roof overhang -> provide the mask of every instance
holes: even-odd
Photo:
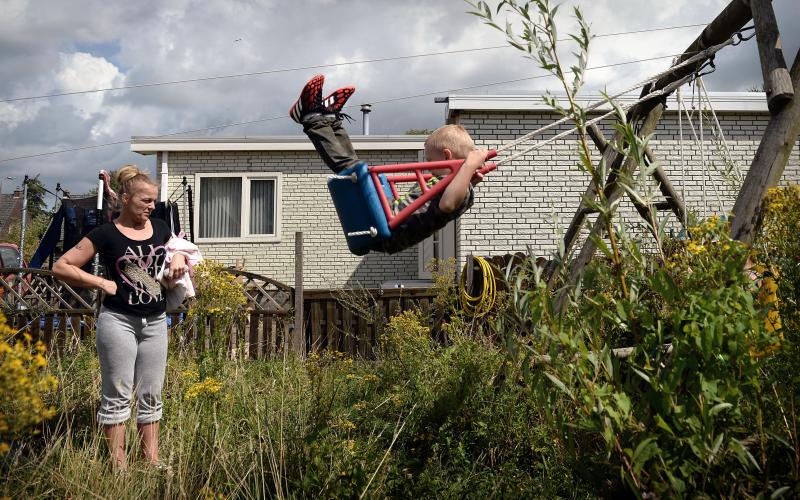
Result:
[[[314,145],[304,136],[221,137],[147,137],[133,136],[131,140],[131,151],[146,155],[161,152],[237,151],[314,151]],[[426,136],[406,135],[372,135],[368,136],[351,136],[354,149],[358,151],[379,151],[423,150]]]
[[[446,97],[447,109],[447,116],[452,117],[455,112],[466,111],[473,111],[520,112],[531,111],[554,112],[542,99],[542,94],[475,95],[450,95]],[[715,112],[768,113],[765,94],[761,92],[709,92],[709,99]],[[605,99],[600,93],[586,94],[578,99],[579,104],[585,106]],[[675,112],[678,108],[676,96],[674,93],[667,98],[667,112]],[[630,104],[638,100],[638,93],[619,97],[618,102],[623,105]],[[692,96],[683,94],[682,98],[686,107],[690,109]],[[554,93],[551,95],[563,103],[566,99],[565,94]],[[598,110],[610,110],[610,105],[604,104]]]

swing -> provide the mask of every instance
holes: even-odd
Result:
[[[350,250],[354,255],[364,255],[370,251],[376,242],[388,240],[392,237],[392,231],[433,198],[443,192],[456,175],[464,161],[463,159],[374,166],[360,162],[344,170],[338,174],[329,176],[327,184]],[[394,215],[391,209],[392,202],[400,198],[397,184],[414,182],[418,185],[422,193],[418,198]],[[449,168],[450,173],[434,185],[429,187],[429,181],[435,176],[429,171]],[[487,163],[478,172],[485,174],[495,169],[497,164]],[[497,151],[490,151],[486,158],[493,158]]]
[[[328,186],[350,250],[354,255],[365,255],[372,249],[376,242],[390,239],[395,228],[432,198],[442,192],[452,180],[464,160],[443,161],[401,164],[370,167],[363,161],[328,178]],[[655,83],[682,68],[699,65],[726,46],[739,44],[744,39],[738,31],[734,37],[698,52],[685,60],[622,91],[590,104],[583,110],[587,113],[607,104],[608,100],[612,100],[645,86],[647,92],[634,102],[626,106],[619,106],[622,111],[645,101],[663,97],[696,77],[696,73],[690,73],[658,90],[649,89]],[[487,164],[479,171],[483,174],[575,132],[577,128],[571,128],[508,155],[494,163]],[[396,183],[417,182],[422,192],[421,196],[397,214],[392,214],[390,203],[398,198]],[[567,123],[571,119],[567,116],[506,143],[489,152],[487,159],[507,150],[515,149],[545,131]],[[424,171],[448,168],[451,173],[432,187],[426,184],[434,175]],[[586,122],[587,127],[618,113],[612,109]]]

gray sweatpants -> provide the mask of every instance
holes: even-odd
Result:
[[[130,405],[134,389],[137,396],[137,422],[141,424],[159,421],[162,415],[161,393],[165,374],[168,339],[165,313],[144,317],[125,314],[112,311],[102,307],[96,323],[96,345],[100,361],[102,389],[100,409],[97,414],[98,423],[102,425],[118,424],[130,418]]]

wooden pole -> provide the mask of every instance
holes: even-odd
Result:
[[[602,236],[607,220],[603,215],[599,215],[577,258],[572,265],[566,286],[562,288],[557,297],[554,306],[557,315],[563,311],[570,291],[580,278],[586,265],[590,262],[597,248],[593,238]],[[654,131],[664,109],[664,103],[658,103],[647,115],[639,133],[643,136],[648,136]],[[625,190],[615,181],[606,186],[606,196],[609,207],[613,207]],[[632,173],[636,166],[635,158],[628,158],[625,162],[620,173],[624,175]],[[613,209],[609,208],[608,218],[613,214]]]
[[[675,189],[670,180],[661,166],[657,165],[653,175],[658,183],[659,188],[673,212],[678,218],[683,226],[686,227],[687,215],[687,210],[684,201]],[[651,164],[655,163],[655,158],[648,145],[644,150],[647,158]]]
[[[771,117],[737,198],[733,210],[734,215],[731,227],[731,234],[733,238],[748,244],[752,243],[755,231],[760,221],[761,202],[768,189],[778,184],[800,132],[800,100],[796,96],[786,106]],[[792,66],[790,75],[793,86],[800,86],[800,51],[798,51]]]
[[[304,310],[303,287],[303,232],[298,230],[295,234],[295,274],[294,278],[295,286],[294,306],[295,310],[294,327],[292,338],[292,348],[299,356],[304,357],[306,352],[305,345]]]
[[[744,26],[752,17],[751,11],[748,0],[732,0],[720,14],[706,26],[699,36],[692,42],[678,59],[677,63],[681,63],[702,50],[725,41]],[[698,61],[697,65],[690,65],[679,69],[659,79],[653,86],[653,90],[661,89],[670,83],[696,71],[705,61]]]
[[[20,243],[19,248],[20,258],[20,262],[25,261],[25,246],[26,226],[27,218],[28,196],[28,192],[29,176],[26,174],[23,181],[22,202],[20,230]]]
[[[652,234],[657,238],[657,232],[658,228],[653,226],[650,219],[650,208],[644,204],[640,203],[639,201],[629,194],[629,199],[641,217],[646,223]],[[587,129],[588,134],[598,149],[602,154],[608,147],[608,143],[598,126],[595,124],[591,124]]]
[[[764,83],[764,89],[767,95],[768,107],[771,113],[774,114],[785,106],[794,96],[792,81],[783,55],[779,32],[771,0],[750,0],[752,15],[754,21]]]
[[[564,254],[564,258],[568,259],[572,248],[580,234],[580,230],[587,216],[591,211],[588,205],[588,201],[595,200],[597,196],[597,189],[593,180],[591,180],[579,203],[579,206],[570,223],[565,233],[563,241]],[[605,162],[606,165],[611,165],[610,172],[606,181],[606,184],[613,182],[616,178],[616,170],[619,166],[623,158],[617,151],[612,148],[605,148],[603,152],[601,162]],[[544,273],[548,281],[548,289],[552,290],[556,283],[559,274],[558,270],[563,264],[554,259],[548,263]],[[621,131],[615,134],[614,140],[618,141],[622,139]]]
[[[659,189],[666,200],[667,205],[679,219],[682,225],[684,225],[686,210],[684,202],[674,188],[666,173],[661,165],[656,163],[655,157],[649,146],[645,146],[645,152],[646,158],[650,165],[656,165],[653,175],[658,184]],[[604,153],[608,145],[603,133],[596,124],[592,124],[586,129],[589,135],[600,152]],[[649,214],[649,208],[639,203],[633,197],[629,197],[639,213],[645,220],[647,224],[651,226]],[[659,203],[653,205],[659,208],[663,205]],[[658,229],[650,227],[654,232]]]
[[[752,17],[748,0],[732,0],[728,5],[703,31],[678,59],[677,64],[685,61],[703,50],[726,41],[744,26]],[[671,86],[677,88],[681,79],[696,72],[709,58],[704,58],[691,65],[680,68],[664,76],[651,85],[646,85],[641,92],[642,97],[654,91],[665,90],[664,95],[649,99],[632,107],[628,112],[629,121],[641,116],[647,115],[652,127],[649,131],[640,130],[640,135],[645,136],[652,132],[663,111],[666,98],[674,89],[666,90]],[[584,200],[596,198],[596,188],[592,180],[589,185],[571,222],[564,236],[564,245],[565,259],[569,256],[572,247],[577,240],[588,210],[588,205]],[[619,190],[617,182],[618,173],[623,157],[612,148],[606,148],[602,158],[609,167],[609,174],[604,187],[608,199],[609,192]],[[569,285],[562,290],[557,300],[556,308],[560,311],[564,304],[569,289],[582,272],[583,268],[591,258],[584,255],[584,250],[595,250],[593,242],[588,241],[570,274]],[[548,278],[548,289],[553,289],[557,281],[559,266],[563,264],[553,260],[546,270]],[[597,220],[592,233],[602,234],[602,228],[597,226],[603,221]],[[635,167],[629,160],[623,167],[626,171]],[[614,141],[621,140],[621,132],[616,132]],[[650,117],[656,117],[654,122]]]

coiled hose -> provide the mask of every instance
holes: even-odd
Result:
[[[481,283],[480,292],[477,296],[471,296],[470,291],[466,289],[466,266],[471,265],[467,263],[461,276],[460,285],[460,300],[463,311],[468,315],[475,317],[482,317],[489,313],[495,305],[496,297],[496,283],[493,268],[489,261],[481,257],[476,256],[472,258],[478,265]]]

